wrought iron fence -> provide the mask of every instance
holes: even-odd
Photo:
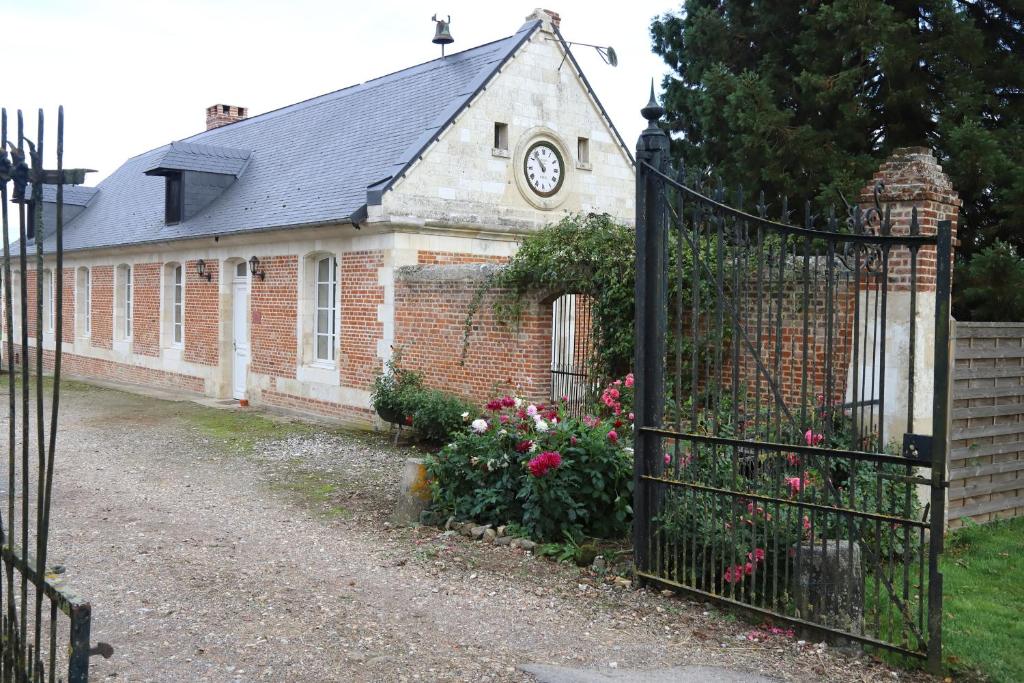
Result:
[[[590,298],[582,295],[569,293],[558,297],[552,304],[551,388],[550,399],[553,403],[562,402],[569,413],[578,417],[583,415],[596,401],[597,386],[594,379],[591,365],[593,349],[593,322]]]
[[[63,326],[63,186],[84,182],[85,169],[63,169],[63,141],[64,115],[59,111],[56,138],[56,170],[44,170],[44,115],[40,110],[34,139],[28,138],[22,113],[18,110],[14,138],[9,138],[7,110],[0,110],[0,201],[3,237],[3,322],[6,341],[2,351],[8,391],[8,450],[6,486],[6,520],[0,510],[0,544],[2,632],[0,636],[0,681],[88,681],[91,605],[63,586],[62,569],[49,566],[48,558],[58,418],[60,405],[61,337]],[[48,299],[54,310],[56,343],[52,355],[52,382],[44,380],[43,305]],[[44,187],[54,186],[52,235],[44,227]],[[52,236],[56,243],[51,255],[52,290],[44,291],[45,241]],[[12,253],[9,215],[12,205],[17,215],[17,254]],[[30,313],[30,289],[34,289],[34,320]],[[109,657],[109,645],[97,649]],[[30,345],[30,322],[34,322],[33,339]]]
[[[920,658],[938,670],[941,652],[941,576],[938,570],[943,525],[951,226],[939,224],[937,234],[923,235],[915,215],[898,225],[881,205],[866,211],[854,207],[847,216],[814,217],[806,206],[802,225],[795,225],[783,200],[778,221],[770,220],[764,199],[690,186],[668,168],[668,139],[655,123],[664,111],[653,101],[642,111],[651,123],[637,145],[637,292],[635,558],[638,577],[807,629]],[[934,405],[921,406],[916,395],[923,330],[934,337]],[[919,300],[925,290],[934,310],[926,310]]]

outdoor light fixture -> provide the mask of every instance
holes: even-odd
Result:
[[[209,283],[212,278],[212,274],[207,270],[206,265],[204,260],[201,259],[197,261],[196,268],[197,273],[200,278],[205,278]]]
[[[257,256],[253,255],[249,261],[250,271],[253,277],[258,276],[261,280],[265,280],[265,271],[260,268],[260,261]]]

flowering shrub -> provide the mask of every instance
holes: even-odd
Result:
[[[456,396],[437,390],[424,387],[422,374],[400,367],[400,351],[396,350],[391,360],[387,363],[385,372],[378,375],[375,379],[371,396],[373,406],[383,420],[394,423],[413,427],[422,439],[431,443],[440,444],[447,442],[453,433],[464,428],[464,414],[473,409],[468,403]]]
[[[445,514],[495,524],[516,523],[538,541],[563,541],[567,532],[571,536],[620,537],[628,532],[631,519],[633,452],[623,444],[631,433],[631,424],[616,425],[617,420],[588,415],[580,419],[568,416],[561,406],[535,405],[507,396],[488,401],[485,414],[467,422],[468,426],[438,453],[428,457],[426,464],[435,505]]]
[[[737,491],[744,495],[724,496],[702,488],[673,490],[665,496],[655,523],[666,543],[665,553],[679,555],[670,562],[693,583],[746,600],[775,598],[774,587],[792,575],[795,554],[812,540],[819,545],[824,538],[857,541],[865,555],[875,553],[886,559],[917,552],[914,539],[905,537],[902,529],[827,509],[836,506],[912,518],[919,516],[919,504],[905,466],[816,454],[817,448],[862,449],[865,440],[854,436],[850,418],[840,410],[826,409],[821,395],[816,404],[802,411],[812,424],[805,429],[766,433],[773,425],[767,418],[752,419],[730,409],[698,412],[695,432],[746,439],[800,444],[800,453],[725,447],[711,444],[682,444],[664,455],[664,476],[713,488]],[[894,443],[888,452],[899,453]]]

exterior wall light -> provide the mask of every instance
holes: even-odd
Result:
[[[260,269],[260,261],[257,256],[253,255],[249,261],[250,271],[253,277],[258,276],[261,280],[265,280],[265,270]]]
[[[205,278],[209,283],[212,279],[212,275],[207,268],[204,260],[201,259],[196,262],[196,269],[197,275],[201,278]]]

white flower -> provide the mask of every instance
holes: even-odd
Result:
[[[521,398],[516,397],[514,400],[514,404],[517,409],[522,407],[523,402]]]
[[[529,452],[533,453],[540,449],[536,443],[532,443],[529,449]]]
[[[481,418],[478,418],[471,423],[471,427],[473,431],[479,434],[486,432],[488,428],[488,424],[486,420]]]
[[[504,436],[508,434],[507,430],[503,429],[502,429],[498,431],[498,432],[499,435]]]
[[[530,404],[527,409],[526,411],[528,415],[532,416],[536,416],[537,412],[538,412],[537,408],[534,404]]]
[[[468,421],[470,413],[468,411],[462,413],[461,416],[464,421]]]
[[[629,447],[627,447],[622,450],[628,455],[631,456],[635,455],[634,454],[634,449]]]
[[[549,427],[547,423],[542,419],[538,418],[535,422],[535,427],[538,432],[544,432],[548,431]]]
[[[558,422],[558,418],[556,417],[552,417],[551,420],[552,424],[557,424]]]

